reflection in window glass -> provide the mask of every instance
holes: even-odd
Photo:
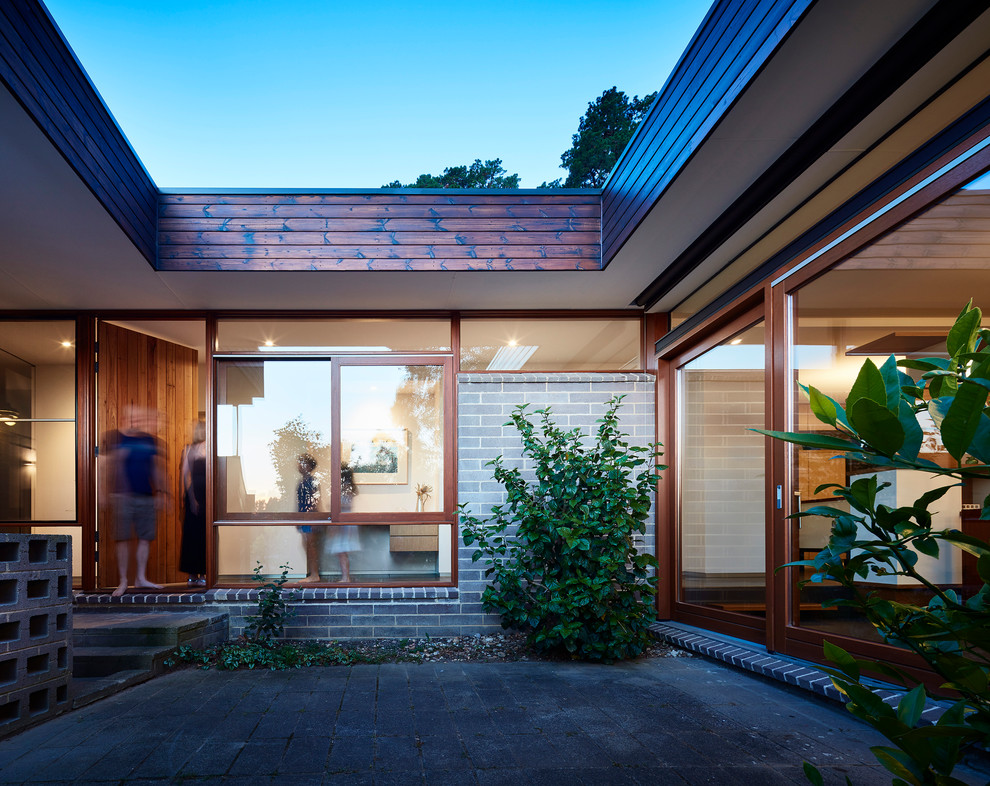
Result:
[[[444,424],[443,397],[443,367],[434,365],[345,366],[340,371],[341,418],[340,427],[342,478],[340,504],[342,512],[365,513],[396,512],[435,512],[443,510]]]
[[[990,255],[990,243],[976,241],[990,219],[990,176],[984,175],[798,290],[792,299],[794,326],[790,360],[795,382],[790,391],[790,423],[793,430],[835,433],[814,417],[798,385],[812,385],[842,404],[866,358],[879,365],[892,353],[899,358],[945,356],[944,339],[960,309],[975,295],[977,306],[982,293],[990,292],[986,260]],[[881,483],[890,483],[877,500],[894,508],[912,503],[926,490],[946,484],[919,472],[888,469],[832,457],[833,451],[791,450],[796,486],[792,489],[794,507],[804,509],[825,502],[841,509],[845,504],[816,487],[827,482],[845,484],[877,473]],[[843,592],[837,585],[806,585],[794,606],[798,625],[878,641],[874,628],[851,609],[820,606]],[[953,549],[934,557],[919,555],[920,570],[936,583],[969,596],[980,584],[974,559]],[[978,536],[984,524],[963,507],[982,500],[985,490],[970,483],[950,490],[934,507],[933,527],[954,527]],[[861,584],[886,599],[924,604],[927,593],[911,579],[871,574]],[[830,523],[820,518],[803,518],[792,551],[793,558],[810,558],[828,542]],[[921,422],[928,434],[921,456],[942,464],[950,461],[929,419]]]
[[[449,581],[451,577],[451,524],[393,525],[339,525],[325,524],[312,527],[317,534],[319,575],[323,582],[340,582],[342,577],[341,543],[350,549],[347,554],[351,583],[376,583],[420,581]],[[294,526],[278,525],[256,526],[218,526],[218,579],[220,583],[251,583],[253,569],[258,561],[264,565],[264,576],[278,576],[280,565],[288,564],[292,580],[302,580],[306,575],[306,556],[303,534]]]
[[[765,361],[764,328],[761,322],[686,364],[678,370],[679,428],[679,505],[681,556],[680,601],[736,612],[764,616],[766,611],[765,570],[765,438],[749,429],[765,427]]]
[[[76,409],[74,322],[0,322],[0,521],[70,521],[75,519]]]
[[[218,352],[337,352],[436,351],[449,351],[451,347],[451,329],[449,320],[411,320],[346,318],[338,319],[257,320],[227,319],[218,322]]]
[[[218,496],[221,516],[252,513],[273,515],[298,513],[297,489],[301,479],[298,458],[304,453],[312,456],[316,462],[314,473],[319,488],[327,495],[334,484],[331,459],[331,365],[329,361],[259,361],[222,361],[218,367],[217,445],[218,457]],[[329,496],[319,496],[317,509],[329,511]]]
[[[640,368],[640,343],[641,323],[638,319],[602,320],[591,319],[500,320],[462,319],[460,327],[461,355],[461,371],[506,371],[529,370],[551,371],[614,370],[632,370]]]
[[[82,588],[82,582],[83,546],[82,527],[76,526],[35,526],[30,529],[31,534],[57,535],[68,535],[71,539],[72,588]]]

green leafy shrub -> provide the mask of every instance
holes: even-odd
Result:
[[[267,580],[261,573],[263,567],[261,563],[257,562],[252,579],[260,585],[257,614],[248,616],[244,635],[247,640],[263,646],[271,646],[276,638],[283,634],[285,625],[296,613],[288,603],[296,598],[295,592],[286,592],[283,587],[288,581],[289,565],[280,565],[281,573],[278,578]]]
[[[869,476],[847,485],[826,484],[850,509],[821,505],[792,516],[824,516],[833,520],[828,544],[814,559],[792,563],[814,569],[810,582],[834,581],[843,587],[848,598],[827,603],[859,609],[887,643],[913,651],[945,682],[937,696],[953,703],[935,726],[918,725],[928,693],[916,678],[882,661],[856,659],[832,643],[825,643],[825,656],[837,666],[831,671],[833,683],[848,698],[847,709],[882,732],[896,747],[878,746],[872,749],[880,762],[895,776],[894,784],[959,784],[950,774],[970,745],[990,742],[990,544],[954,529],[933,529],[930,508],[953,486],[949,485],[927,492],[911,505],[893,509],[877,502],[878,492],[889,485]],[[805,388],[814,416],[836,429],[839,436],[765,431],[768,435],[802,446],[837,451],[841,456],[884,468],[919,471],[957,481],[990,478],[990,331],[981,328],[982,313],[970,304],[961,313],[946,338],[947,356],[897,361],[892,355],[879,367],[867,359],[847,397],[845,408],[813,387]],[[968,599],[933,583],[917,569],[919,553],[937,558],[943,549],[958,549],[976,557],[982,588]],[[924,606],[886,599],[874,592],[864,592],[861,582],[872,573],[912,578],[927,590],[931,600]],[[929,413],[955,466],[946,468],[919,456],[923,435],[917,414]],[[896,708],[887,705],[862,684],[861,673],[866,670],[885,675],[910,689]],[[804,765],[812,783],[821,783],[821,776],[811,764]],[[990,496],[983,502],[981,518],[990,520]],[[901,369],[914,370],[917,380]]]
[[[554,423],[550,409],[537,410],[539,428],[527,418],[526,404],[515,409],[510,422],[521,435],[524,455],[534,464],[535,482],[529,484],[520,469],[506,466],[501,456],[490,462],[496,479],[505,489],[507,501],[492,508],[490,520],[475,518],[461,508],[464,544],[478,546],[471,559],[486,561],[485,576],[493,581],[481,596],[485,610],[501,615],[503,627],[524,630],[534,650],[567,652],[574,658],[608,661],[639,656],[650,643],[649,625],[655,620],[656,560],[652,555],[637,552],[632,538],[645,532],[656,482],[658,446],[630,447],[619,428],[617,414],[622,397],[612,398],[594,439],[587,445],[578,428],[567,432]]]

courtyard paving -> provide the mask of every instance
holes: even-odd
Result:
[[[0,741],[0,783],[107,784],[532,784],[804,784],[801,760],[814,761],[826,774],[826,783],[890,784],[867,748],[884,740],[837,705],[700,658],[662,658],[612,666],[539,662],[360,665],[277,672],[184,670],[164,676]],[[969,771],[967,781],[981,784],[987,779]]]

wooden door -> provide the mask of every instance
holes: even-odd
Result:
[[[118,581],[110,490],[114,487],[108,457],[110,436],[119,428],[127,406],[142,407],[154,414],[152,421],[162,452],[168,498],[158,511],[156,539],[152,542],[148,565],[148,579],[159,584],[185,583],[186,575],[178,570],[179,551],[181,542],[183,488],[180,467],[183,448],[190,441],[192,425],[198,416],[198,355],[197,350],[101,321],[98,331],[98,416],[99,440],[98,586],[115,587]],[[130,548],[129,581],[134,581],[134,548]]]

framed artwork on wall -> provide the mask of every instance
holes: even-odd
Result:
[[[358,485],[400,485],[408,483],[409,440],[407,430],[403,428],[343,430],[341,434],[341,461],[350,466],[353,473],[353,482]]]

